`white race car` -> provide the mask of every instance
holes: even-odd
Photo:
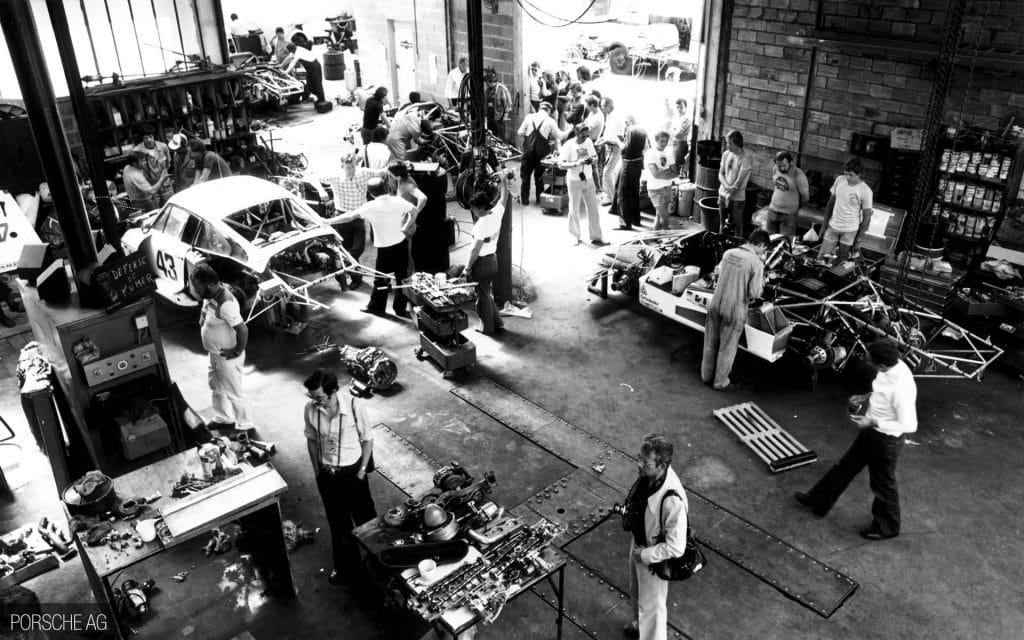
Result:
[[[362,266],[343,248],[340,235],[289,191],[271,182],[247,176],[236,176],[196,185],[175,195],[161,208],[135,219],[136,226],[125,233],[121,241],[129,252],[142,251],[147,257],[155,275],[158,295],[179,306],[196,307],[199,302],[191,289],[189,277],[195,265],[203,261],[213,267],[222,279],[243,297],[240,301],[247,322],[265,314],[272,325],[284,321],[285,304],[322,308],[327,307],[312,297],[311,287],[332,278],[344,283],[344,274],[355,272],[374,275],[372,270]]]

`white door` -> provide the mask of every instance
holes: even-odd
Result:
[[[398,105],[403,104],[408,101],[409,92],[416,90],[415,57],[415,40],[413,22],[388,20],[388,54],[389,60],[392,64],[392,80],[393,104]]]

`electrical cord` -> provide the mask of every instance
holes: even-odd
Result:
[[[609,22],[611,20],[591,21],[582,21],[584,15],[589,12],[596,2],[596,0],[591,0],[587,7],[575,18],[570,20],[553,14],[539,7],[528,0],[515,0],[526,15],[543,26],[554,28],[561,28],[577,24],[597,24]],[[563,21],[563,24],[550,24],[541,20],[531,13],[526,7],[527,4],[534,10],[551,18]]]

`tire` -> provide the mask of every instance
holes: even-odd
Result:
[[[632,64],[630,56],[625,47],[620,45],[616,45],[609,49],[608,54],[608,62],[611,73],[617,75],[631,75],[632,71]]]

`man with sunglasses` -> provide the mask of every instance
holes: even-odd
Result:
[[[366,475],[372,471],[373,440],[368,417],[362,403],[351,396],[341,399],[338,395],[339,384],[337,376],[329,370],[317,369],[303,382],[309,399],[304,411],[305,434],[309,456],[316,475],[316,483],[324,504],[331,534],[334,567],[327,579],[331,585],[356,578],[360,563],[359,549],[352,530],[377,516]]]

